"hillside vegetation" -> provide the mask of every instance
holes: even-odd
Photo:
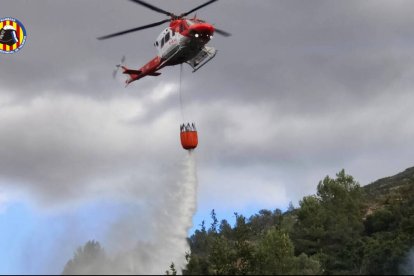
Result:
[[[414,274],[413,257],[409,255],[414,245],[414,168],[410,168],[399,174],[376,181],[362,188],[356,181],[343,170],[333,178],[327,177],[318,184],[316,194],[304,197],[296,209],[291,206],[285,213],[280,210],[261,210],[255,215],[248,218],[236,213],[236,224],[232,226],[225,220],[218,222],[215,212],[211,212],[211,223],[208,228],[204,224],[188,239],[192,250],[187,256],[188,264],[183,274],[299,274],[303,275],[320,274],[371,274],[375,275],[394,274]]]
[[[408,202],[407,201],[414,197],[414,166],[394,176],[383,178],[363,187],[365,192],[366,196],[367,203],[371,205],[372,208],[374,206],[381,207],[399,202],[400,201]]]

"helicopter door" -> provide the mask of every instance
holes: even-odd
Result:
[[[177,52],[179,44],[178,43],[177,36],[173,35],[170,29],[168,29],[163,38],[164,45],[163,46],[161,50],[163,59],[164,58],[167,59],[169,58]]]

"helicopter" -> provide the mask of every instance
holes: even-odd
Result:
[[[195,72],[216,56],[217,50],[214,48],[206,45],[213,37],[214,32],[227,38],[232,35],[228,32],[221,30],[195,16],[192,18],[185,18],[190,14],[206,6],[218,1],[219,0],[211,0],[188,11],[179,15],[169,12],[140,0],[129,0],[159,13],[169,16],[169,18],[161,21],[138,27],[103,36],[96,38],[99,40],[103,40],[146,29],[158,26],[163,24],[169,22],[169,26],[162,31],[155,41],[154,46],[157,50],[157,56],[151,60],[139,69],[130,69],[120,64],[116,66],[123,68],[123,73],[129,76],[125,83],[127,85],[146,76],[158,76],[162,74],[158,71],[166,66],[172,66],[185,63],[189,64]],[[125,59],[123,58],[122,64]]]

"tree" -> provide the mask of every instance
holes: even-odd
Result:
[[[380,209],[375,212],[367,217],[364,223],[365,227],[365,231],[367,235],[371,235],[376,232],[379,232],[391,230],[390,228],[394,223],[396,219],[393,213],[389,210],[384,208],[385,209]]]
[[[269,210],[263,210],[265,209],[261,210],[256,214],[250,217],[249,222],[251,226],[252,234],[257,236],[264,235],[267,231],[273,227],[280,227],[282,222],[283,216],[282,210],[278,209],[274,210],[273,212]]]
[[[363,214],[362,197],[362,192],[360,186],[350,175],[346,175],[345,171],[341,170],[337,175],[336,179],[333,179],[328,176],[319,182],[317,189],[317,195],[305,197],[300,203],[300,208],[298,211],[298,221],[295,226],[294,239],[298,253],[303,252],[311,256],[319,253],[319,255],[326,273],[330,274],[334,272],[339,273],[349,273],[353,274],[358,272],[360,266],[363,253],[362,238],[363,229],[362,218]]]
[[[287,234],[275,228],[272,228],[266,233],[259,243],[256,258],[256,265],[258,274],[267,275],[271,274],[275,275],[280,274],[287,274],[295,270],[295,266],[294,249],[293,244]]]
[[[211,217],[213,221],[209,230],[209,232],[216,233],[217,233],[217,230],[218,220],[216,216],[216,214],[214,208],[211,212]]]
[[[308,255],[313,255],[318,253],[322,247],[321,242],[325,234],[324,223],[324,212],[319,199],[315,196],[307,196],[302,199],[299,203],[300,207],[297,214],[297,222],[294,226],[293,238],[297,254],[304,252]]]
[[[231,242],[223,236],[217,236],[214,240],[212,246],[211,255],[210,253],[209,259],[213,273],[217,275],[231,275],[236,274],[236,270],[234,266],[236,262],[236,253],[232,247]]]
[[[412,234],[414,231],[414,200],[410,199],[403,202],[398,201],[384,206],[368,216],[365,221],[365,232],[367,235],[364,246],[364,255],[362,263],[361,271],[366,274],[378,274],[376,275],[407,273],[403,269],[404,260],[412,247],[414,246],[414,238]]]
[[[407,243],[407,239],[403,236],[396,236],[392,233],[378,233],[372,237],[368,237],[364,249],[364,256],[362,264],[362,273],[374,275],[394,275],[399,274],[399,267],[410,248],[410,247]]]
[[[242,215],[235,213],[236,219],[236,224],[233,230],[234,236],[233,234],[234,240],[234,247],[236,258],[235,269],[234,274],[240,274],[244,275],[251,271],[252,271],[253,259],[253,252],[254,250],[252,245],[250,242],[249,238],[251,234],[251,229],[246,222],[246,218]]]
[[[225,219],[221,221],[219,228],[219,233],[223,236],[228,239],[230,239],[232,238],[232,234],[233,230],[230,224]]]
[[[305,253],[301,253],[298,257],[295,257],[295,263],[296,267],[294,273],[292,274],[299,275],[316,275],[321,274],[321,266],[319,260],[315,257],[308,257]]]
[[[111,274],[111,263],[106,254],[104,250],[97,241],[88,241],[83,247],[79,247],[75,253],[73,258],[67,262],[67,263],[62,274],[65,275],[82,274],[80,275],[89,274]]]

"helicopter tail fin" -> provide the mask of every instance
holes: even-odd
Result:
[[[139,75],[143,73],[142,72],[141,70],[135,70],[126,68],[128,67],[122,66],[123,72],[123,74],[135,75]]]
[[[121,66],[123,70],[123,74],[125,74],[129,75],[129,77],[126,81],[126,85],[127,85],[132,82],[140,78],[142,74],[142,71],[140,70],[135,70],[126,68],[128,67],[122,66]]]

